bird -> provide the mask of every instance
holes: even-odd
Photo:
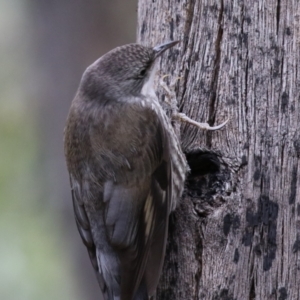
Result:
[[[178,138],[173,129],[171,119],[166,114],[155,92],[154,80],[159,59],[165,51],[176,45],[179,41],[171,41],[152,47],[134,43],[115,48],[102,56],[87,68],[82,77],[76,94],[71,104],[64,132],[64,148],[67,167],[69,174],[74,211],[77,228],[86,247],[102,293],[105,300],[145,300],[155,296],[164,261],[168,231],[169,216],[176,207],[183,191],[186,175],[189,169]]]

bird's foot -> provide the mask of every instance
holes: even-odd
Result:
[[[162,76],[159,83],[166,92],[166,97],[169,99],[164,101],[171,107],[172,117],[173,120],[179,120],[179,121],[188,123],[198,127],[199,128],[204,130],[208,130],[212,131],[221,129],[222,128],[226,125],[229,120],[228,118],[226,121],[219,125],[215,126],[211,126],[207,123],[201,123],[194,120],[190,118],[183,113],[179,113],[178,111],[176,95],[174,89],[176,82],[182,77],[176,77],[174,81],[168,86],[164,80],[165,78],[169,76],[170,75],[166,75]]]
[[[176,118],[182,122],[185,122],[193,125],[199,128],[204,130],[208,130],[212,131],[221,129],[222,128],[228,123],[229,119],[226,120],[226,121],[219,125],[215,126],[211,126],[207,123],[201,123],[194,120],[190,118],[183,113],[176,113],[178,114],[174,117]]]
[[[169,87],[164,80],[165,78],[169,77],[169,75],[166,75],[162,76],[159,82],[159,83],[166,93],[166,97],[169,99],[164,101],[171,107],[172,111],[173,112],[178,110],[177,105],[177,101],[174,86],[175,88],[176,82],[182,77],[176,77],[174,81],[170,83]]]

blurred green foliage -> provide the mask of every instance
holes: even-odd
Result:
[[[59,226],[60,222],[53,219],[54,213],[43,198],[43,181],[39,173],[39,147],[35,119],[36,110],[34,102],[29,100],[30,88],[26,80],[29,70],[29,60],[27,56],[26,15],[25,1],[14,1],[0,0],[0,60],[1,64],[0,73],[0,238],[0,299],[7,300],[76,299],[74,283],[72,277],[71,263],[68,258]]]

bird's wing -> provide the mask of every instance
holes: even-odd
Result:
[[[105,189],[105,195],[104,200],[107,204],[105,215],[105,221],[109,238],[111,243],[116,251],[120,253],[121,267],[122,271],[121,278],[121,291],[122,299],[131,299],[138,290],[141,283],[146,286],[148,292],[152,292],[153,281],[157,282],[161,269],[165,251],[165,245],[168,223],[168,197],[169,193],[167,183],[161,177],[167,174],[166,164],[162,163],[151,177],[145,187],[141,186],[130,187],[126,187],[116,184],[109,184]],[[151,254],[151,266],[152,272],[148,275],[147,268],[149,256]],[[156,250],[155,253],[150,252],[152,248]]]
[[[124,116],[121,123],[111,114],[105,125],[93,126],[91,134],[91,147],[97,158],[91,159],[91,167],[87,168],[83,177],[91,175],[94,182],[102,188],[99,195],[99,188],[96,194],[88,185],[71,177],[72,195],[77,226],[84,243],[87,248],[101,288],[106,298],[110,300],[112,293],[110,283],[102,279],[109,277],[115,282],[120,281],[113,273],[102,277],[100,263],[96,256],[96,248],[99,241],[95,240],[95,223],[104,221],[106,236],[112,248],[118,256],[121,264],[121,300],[132,299],[135,294],[143,293],[142,289],[147,290],[150,296],[155,290],[161,271],[165,253],[172,186],[172,167],[170,159],[168,135],[162,120],[152,109],[142,109],[138,106],[133,108],[132,104],[130,109],[118,113]],[[96,216],[100,220],[91,219],[90,208],[87,212],[87,203],[95,203],[95,198],[104,205],[103,215]],[[110,272],[109,263],[105,267],[105,272]],[[101,121],[104,117],[98,115],[97,119]]]
[[[123,111],[122,125],[113,120],[111,136],[118,137],[105,147],[113,152],[105,159],[107,171],[111,167],[114,180],[106,180],[103,186],[103,199],[105,206],[104,221],[108,238],[113,248],[119,255],[121,263],[121,299],[132,299],[135,293],[139,293],[139,287],[143,285],[147,287],[148,292],[152,293],[156,286],[163,262],[165,251],[171,196],[172,177],[168,136],[163,122],[154,110],[130,106],[129,110]],[[135,121],[131,127],[131,119]],[[94,141],[97,146],[101,142]],[[122,167],[121,161],[126,160]],[[107,162],[112,159],[111,165]]]
[[[82,188],[78,181],[71,175],[70,180],[72,195],[73,205],[76,223],[79,232],[81,237],[84,244],[87,248],[90,259],[93,267],[95,271],[98,283],[103,294],[105,300],[110,300],[109,294],[109,290],[107,286],[99,269],[96,254],[96,246],[93,239],[91,226],[90,221],[88,217],[82,197]]]

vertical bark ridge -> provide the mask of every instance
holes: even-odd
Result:
[[[194,160],[192,164],[199,163],[204,150],[217,155],[221,166],[216,173],[198,174],[188,180],[184,198],[175,214],[174,230],[170,237],[169,246],[178,250],[172,258],[174,264],[178,265],[176,287],[166,279],[171,277],[172,269],[165,270],[162,279],[161,290],[169,288],[173,291],[172,299],[285,299],[299,299],[300,271],[299,259],[300,247],[300,195],[298,189],[300,182],[298,175],[300,171],[300,134],[298,128],[300,117],[300,3],[292,0],[256,1],[225,0],[221,1],[151,1],[139,1],[139,21],[147,23],[146,30],[139,33],[139,41],[154,41],[171,36],[184,41],[173,54],[161,61],[161,69],[182,78],[176,87],[181,110],[190,117],[201,122],[207,121],[220,123],[230,116],[230,121],[225,129],[207,134],[187,124],[181,125],[181,138],[184,151],[188,153],[195,149],[202,150],[198,160]]]

